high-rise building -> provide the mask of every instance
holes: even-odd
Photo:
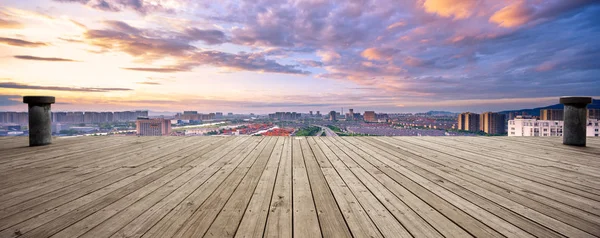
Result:
[[[12,123],[22,125],[27,125],[28,123],[28,113],[26,112],[0,112],[0,123]]]
[[[505,116],[506,115],[497,113],[489,112],[485,112],[480,115],[480,130],[485,132],[485,133],[493,135],[500,134],[504,134],[505,132]]]
[[[171,132],[171,121],[166,119],[150,119],[146,117],[140,117],[136,122],[136,126],[137,134],[141,136],[160,136],[169,135]]]
[[[480,130],[480,115],[475,113],[467,112],[459,114],[458,119],[458,129],[461,130],[476,132]]]
[[[223,117],[223,113],[221,112],[216,112],[215,115],[215,119],[222,119]]]
[[[348,120],[352,121],[356,120],[354,118],[354,114],[353,109],[349,109],[349,113],[347,119]]]
[[[331,121],[335,121],[337,120],[336,115],[338,114],[334,111],[330,111],[329,116],[329,120]]]
[[[600,120],[600,109],[588,109],[588,119],[596,119]]]
[[[508,120],[513,120],[515,117],[515,112],[509,112],[508,115]]]
[[[541,120],[548,120],[555,121],[559,120],[562,121],[563,119],[564,110],[562,109],[543,109],[541,110],[540,111],[540,116]]]
[[[184,111],[183,114],[186,115],[196,115],[199,113],[196,111]]]
[[[374,111],[365,111],[363,117],[364,117],[364,121],[371,122],[376,122],[377,120],[376,115]]]

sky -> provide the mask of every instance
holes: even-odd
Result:
[[[481,112],[535,107],[556,104],[560,96],[600,96],[600,0],[231,0],[209,1],[178,0],[0,0],[0,111],[26,111],[22,95],[48,95],[57,97],[53,111],[109,111],[145,109],[157,112],[177,112],[190,109],[202,112],[268,113],[277,111],[322,112],[352,108],[356,111],[374,110],[378,112],[420,112],[432,110]]]

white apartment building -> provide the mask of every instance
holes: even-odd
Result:
[[[586,132],[586,136],[591,137],[599,137],[600,135],[600,120],[596,119],[588,119],[587,129]]]
[[[563,129],[564,121],[539,120],[535,119],[516,118],[513,120],[508,120],[508,136],[543,136],[541,137],[550,136],[563,136]],[[599,121],[595,119],[589,119],[587,127],[586,134],[589,137],[597,137],[600,135],[599,130],[600,130]]]

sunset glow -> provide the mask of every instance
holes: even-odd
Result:
[[[352,1],[300,0],[274,1],[235,0],[213,1],[169,0],[3,0],[0,9],[0,111],[25,111],[27,106],[20,101],[23,95],[49,95],[58,98],[53,110],[121,110],[144,109],[160,112],[173,112],[186,110],[266,113],[280,110],[304,112],[352,107],[359,111],[411,112],[431,110],[482,111],[524,108],[558,103],[557,97],[567,95],[600,96],[600,5],[595,0],[431,0],[409,1],[370,0]]]

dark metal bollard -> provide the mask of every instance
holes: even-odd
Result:
[[[589,104],[593,101],[591,97],[560,97],[560,103],[564,105],[564,115],[563,140],[563,144],[567,145],[578,146],[586,146],[586,138],[587,116],[587,104]]]
[[[55,97],[47,96],[23,96],[23,103],[28,103],[29,125],[29,146],[37,146],[46,145],[51,143],[52,136],[51,125],[51,104],[55,103]]]

